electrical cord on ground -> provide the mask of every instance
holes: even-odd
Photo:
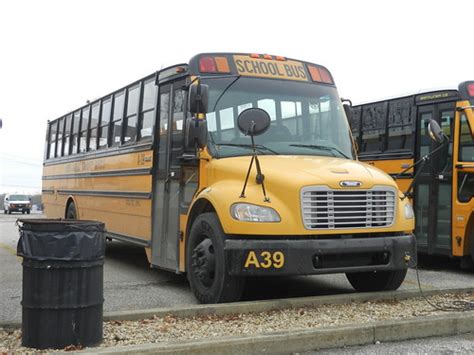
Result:
[[[418,265],[418,261],[415,265],[416,276],[419,290],[422,297],[428,304],[436,310],[446,312],[461,312],[470,311],[474,310],[474,301],[459,300],[453,301],[448,303],[432,302],[423,293],[419,276]]]

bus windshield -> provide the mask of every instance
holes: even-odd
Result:
[[[239,113],[248,108],[257,107],[266,111],[271,119],[271,126],[266,132],[255,138],[258,154],[304,155],[312,155],[354,159],[349,127],[346,117],[335,87],[310,83],[235,76],[226,78],[215,78],[203,79],[202,82],[209,85],[210,89],[209,101],[209,112],[207,116],[209,136],[208,145],[211,154],[217,158],[252,154],[250,137],[243,135],[238,129],[236,122]]]

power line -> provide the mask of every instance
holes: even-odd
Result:
[[[18,160],[11,159],[3,157],[4,158],[0,158],[0,162],[2,160],[4,160],[16,163],[18,164],[31,166],[40,167],[42,166],[42,164],[36,163],[31,163]]]

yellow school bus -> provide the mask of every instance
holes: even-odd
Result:
[[[463,82],[456,89],[432,91],[363,104],[353,107],[352,129],[353,135],[359,146],[359,158],[395,177],[401,189],[406,190],[413,181],[414,174],[419,174],[414,186],[413,200],[416,219],[415,233],[419,252],[436,255],[446,255],[460,258],[462,267],[471,265],[474,257],[474,121],[472,109],[474,102],[474,82]],[[446,142],[440,144],[429,139],[427,134],[428,124],[432,119],[438,122],[447,138]],[[433,151],[426,163],[417,165],[414,169],[408,169],[412,164]]]
[[[381,170],[357,161],[348,121],[331,73],[323,66],[279,56],[242,53],[207,53],[196,55],[189,62],[166,68],[68,113],[48,123],[43,178],[43,198],[47,217],[101,220],[106,223],[108,237],[144,247],[151,266],[179,273],[186,273],[192,290],[199,301],[206,303],[235,301],[240,299],[247,276],[299,275],[345,273],[356,290],[365,291],[397,289],[403,281],[408,267],[415,264],[414,218],[411,204],[401,198],[401,194],[392,178]]]

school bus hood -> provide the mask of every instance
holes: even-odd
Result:
[[[397,187],[392,178],[382,171],[367,164],[352,160],[339,158],[307,156],[268,156],[259,156],[262,173],[265,175],[265,183],[270,189],[272,185],[283,185],[287,188],[294,187],[300,188],[305,186],[318,185],[325,185],[334,189],[341,189],[341,181],[361,182],[359,188],[366,189],[378,185],[387,185]],[[251,156],[224,158],[212,161],[209,166],[209,180],[231,179],[241,181],[243,185],[250,162]],[[249,185],[255,185],[256,168],[254,163],[249,180]]]
[[[388,186],[398,189],[392,178],[380,170],[367,164],[352,160],[328,157],[302,156],[272,156],[268,155],[259,157],[261,168],[265,177],[264,181],[267,196],[270,200],[264,200],[262,186],[256,183],[256,169],[254,164],[243,198],[241,194],[251,158],[250,156],[215,159],[208,162],[200,161],[207,167],[201,183],[203,188],[196,199],[207,199],[213,205],[225,232],[230,234],[277,235],[314,235],[319,233],[332,234],[342,233],[339,229],[319,231],[305,229],[302,218],[300,197],[302,188],[309,186],[324,185],[332,189],[349,189],[340,185],[340,181],[356,181],[362,184],[355,189],[369,189],[376,185]],[[281,218],[281,223],[254,223],[237,221],[231,215],[231,206],[236,203],[245,203],[274,208]],[[391,226],[367,229],[363,228],[355,229],[350,233],[383,232],[391,232],[410,231],[414,228],[413,219],[409,220],[405,219],[403,209],[407,202],[397,199],[395,221]]]

